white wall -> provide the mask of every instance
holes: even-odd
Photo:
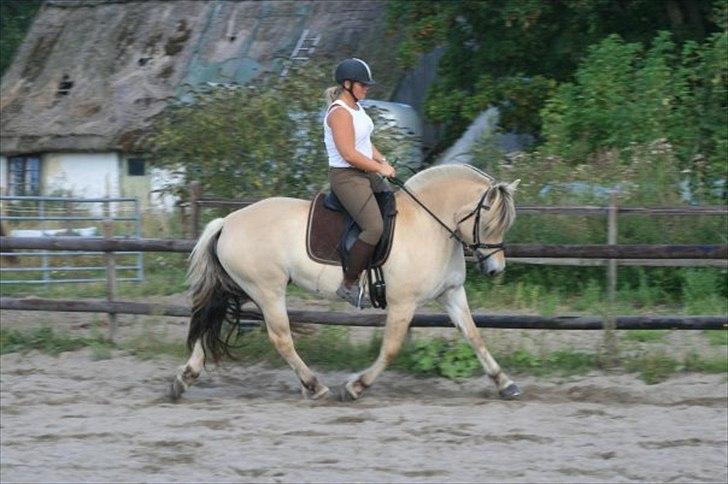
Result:
[[[5,156],[0,156],[0,190],[3,194],[7,194],[8,186],[8,167],[7,160]]]
[[[43,195],[50,195],[57,191],[70,192],[74,197],[93,198],[110,196],[115,197],[120,196],[119,180],[119,158],[117,153],[48,153],[43,156],[41,171],[43,191]]]

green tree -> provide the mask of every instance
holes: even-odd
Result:
[[[475,114],[489,105],[501,107],[504,128],[538,134],[541,123],[539,113],[558,82],[569,80],[588,47],[615,33],[628,42],[647,43],[660,30],[671,31],[679,44],[692,39],[699,41],[719,29],[713,9],[721,10],[722,0],[668,1],[636,0],[627,2],[608,0],[534,0],[500,1],[448,0],[433,2],[422,0],[390,0],[388,7],[388,21],[392,29],[401,32],[400,61],[405,68],[414,65],[419,55],[440,45],[445,48],[438,70],[438,81],[428,96],[426,112],[431,120],[445,125],[447,129],[446,145],[462,132]]]
[[[143,149],[148,152],[153,164],[175,170],[181,177],[181,183],[170,186],[166,189],[181,194],[190,181],[199,181],[205,193],[234,198],[258,198],[280,195],[308,198],[315,192],[324,188],[327,182],[327,158],[323,141],[322,119],[324,108],[323,92],[331,83],[328,68],[312,64],[294,71],[285,79],[270,78],[254,85],[232,89],[220,88],[197,94],[195,103],[187,105],[179,104],[171,106],[158,117],[142,144]],[[374,120],[375,130],[373,140],[380,150],[391,159],[406,159],[410,156],[416,140],[394,125],[375,109],[368,111]]]
[[[728,129],[726,86],[728,82],[728,33],[715,33],[701,44],[691,41],[685,42],[680,50],[668,32],[659,32],[648,51],[640,43],[628,43],[614,35],[593,46],[576,71],[574,81],[561,84],[542,112],[544,121],[543,132],[546,142],[545,151],[550,154],[559,155],[574,164],[583,162],[591,155],[610,149],[619,149],[628,154],[630,145],[646,145],[662,138],[673,146],[683,169],[693,170],[699,179],[725,176]]]

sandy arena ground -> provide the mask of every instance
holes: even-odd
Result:
[[[726,482],[728,478],[728,385],[725,375],[679,374],[660,384],[647,386],[634,375],[596,373],[577,377],[540,379],[528,376],[515,376],[525,393],[519,401],[500,401],[492,384],[483,377],[456,382],[437,378],[424,379],[388,370],[358,402],[303,401],[292,371],[260,365],[211,367],[178,403],[169,403],[163,396],[180,361],[170,357],[143,361],[122,351],[114,351],[109,359],[94,361],[90,348],[51,356],[33,352],[8,354],[1,356],[0,387],[0,482],[15,482],[627,482]],[[183,337],[185,321],[171,318],[153,328]],[[4,325],[29,319],[48,321],[44,317],[7,311],[0,313]],[[324,384],[338,387],[348,375],[342,372],[319,373]],[[65,316],[65,327],[81,331],[88,316]],[[129,335],[141,321],[127,316],[120,332]],[[491,332],[491,344],[513,344],[512,338]],[[566,337],[570,346],[580,344],[572,332]]]

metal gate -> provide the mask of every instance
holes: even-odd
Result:
[[[103,237],[102,221],[110,220],[114,238],[141,238],[141,220],[139,203],[136,198],[80,198],[37,196],[0,196],[2,207],[0,221],[8,231],[6,235],[36,237],[42,236],[85,237]],[[39,251],[0,253],[3,261],[0,267],[0,284],[39,284],[106,281],[106,266],[103,252]],[[116,254],[118,264],[116,268],[117,281],[143,281],[143,252],[120,252]]]

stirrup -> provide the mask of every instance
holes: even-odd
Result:
[[[350,288],[346,288],[343,280],[338,289],[336,290],[336,294],[356,308],[362,309],[372,307],[369,299],[365,297],[364,287],[360,284],[356,283]]]

